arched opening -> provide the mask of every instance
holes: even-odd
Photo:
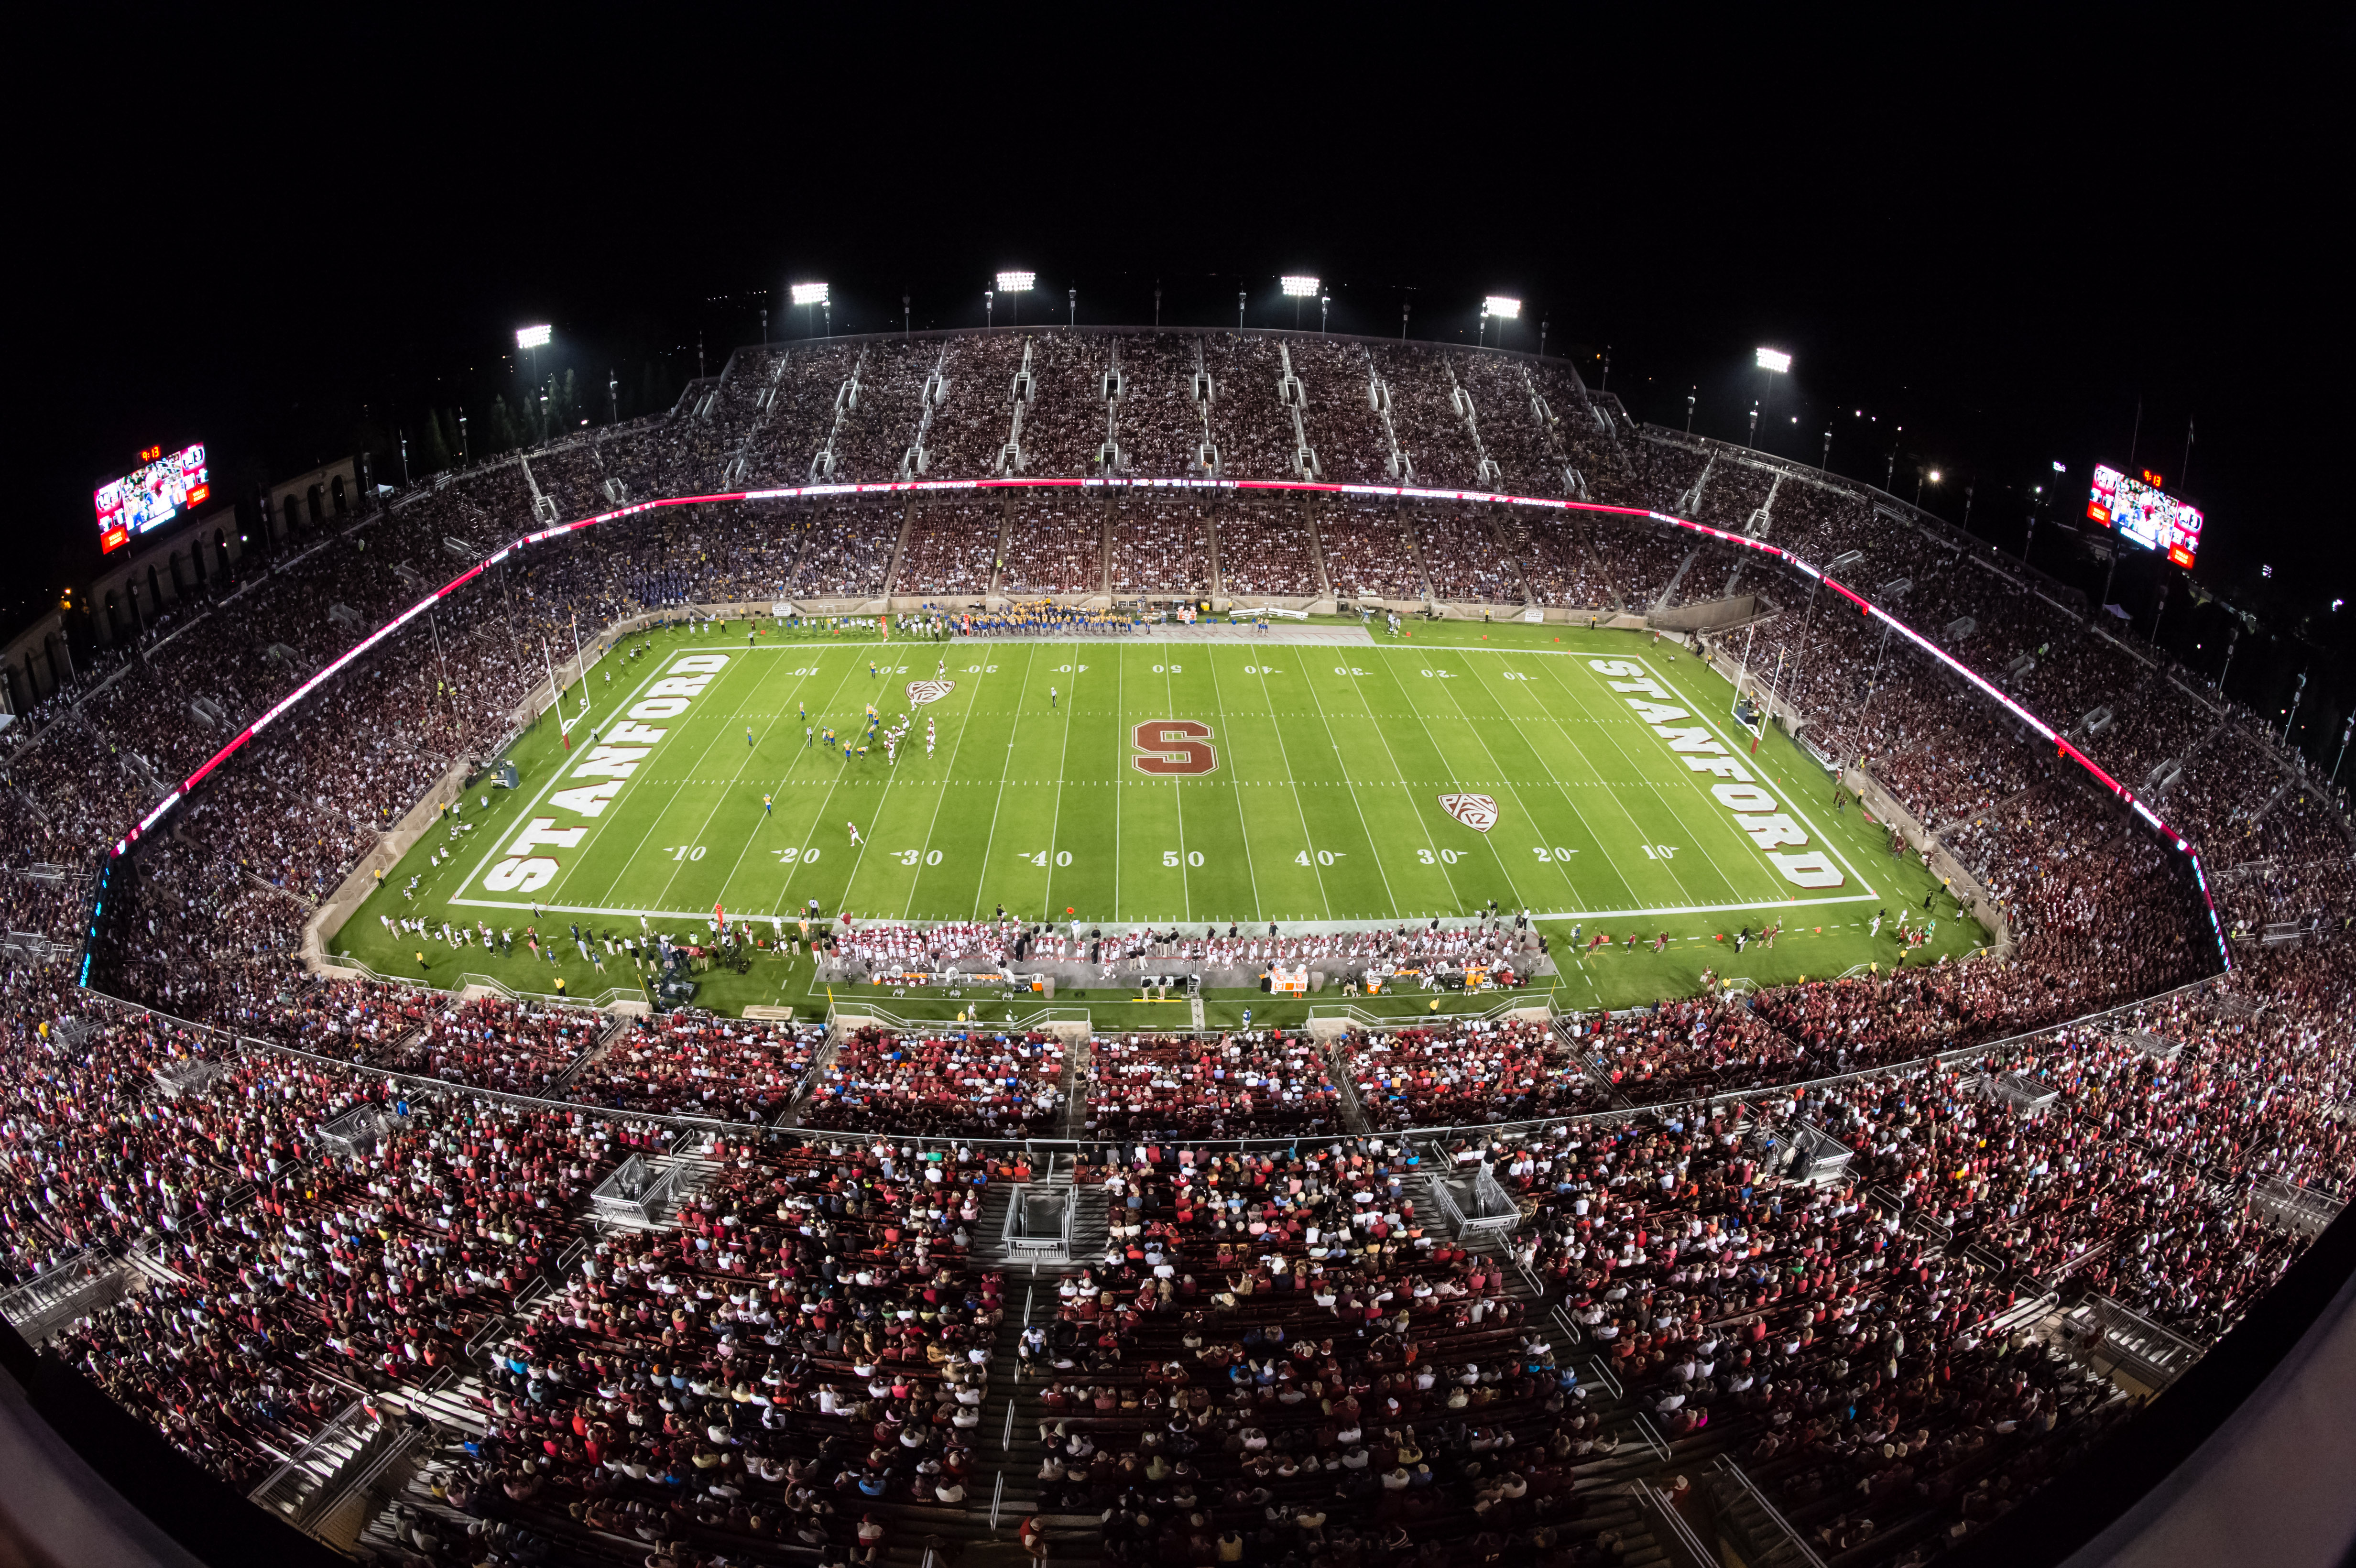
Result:
[[[219,577],[225,581],[230,577],[230,557],[224,530],[217,528],[214,537],[214,544],[218,556],[217,565]]]
[[[348,516],[348,501],[345,478],[341,474],[333,476],[331,483],[332,507],[335,517],[340,520]]]
[[[119,644],[129,639],[124,613],[119,603],[116,591],[111,589],[106,592],[102,604],[102,625],[111,642]]]
[[[151,618],[161,612],[166,601],[155,564],[151,562],[147,570],[147,579],[149,614]]]
[[[309,485],[305,493],[308,519],[314,527],[324,525],[326,517],[322,488],[318,484]]]

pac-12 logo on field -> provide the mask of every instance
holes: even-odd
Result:
[[[1209,743],[1215,733],[1209,726],[1193,720],[1149,720],[1136,725],[1132,733],[1135,751],[1130,762],[1139,772],[1158,776],[1192,776],[1210,773],[1217,766],[1215,748]]]
[[[915,680],[907,683],[906,691],[911,706],[921,706],[939,700],[950,693],[956,683],[947,679]]]
[[[1437,797],[1445,811],[1463,824],[1485,834],[1495,825],[1499,816],[1498,803],[1490,795],[1476,794],[1446,794]]]

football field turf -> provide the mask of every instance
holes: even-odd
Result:
[[[1692,656],[1638,634],[1449,623],[1399,640],[1351,626],[1236,640],[894,640],[657,635],[646,657],[611,656],[592,675],[593,705],[564,748],[547,719],[514,748],[521,787],[469,794],[465,836],[430,835],[344,933],[363,958],[379,912],[419,912],[495,927],[579,921],[587,928],[699,929],[718,903],[734,918],[851,913],[862,920],[1066,919],[1103,926],[1369,922],[1528,909],[1560,936],[1567,923],[1612,931],[1834,923],[1846,930],[1920,891],[1854,821],[1836,818],[1829,778],[1773,731],[1760,750],[1729,715],[1731,685]],[[806,741],[805,728],[858,740],[871,702],[885,723],[914,716],[896,763]]]

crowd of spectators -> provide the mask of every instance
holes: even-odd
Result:
[[[1415,508],[1410,514],[1419,554],[1433,597],[1442,602],[1480,603],[1517,606],[1526,602],[1522,571],[1515,557],[1503,548],[1489,519],[1470,510]]]
[[[1130,1138],[1258,1136],[1269,1133],[1330,1134],[1340,1126],[1340,1104],[1321,1047],[1306,1034],[1276,1030],[1223,1034],[1217,1038],[1136,1034],[1098,1038],[1091,1042],[1087,1115],[1092,1135]]]
[[[686,1115],[742,1124],[776,1122],[796,1101],[825,1038],[823,1026],[723,1019],[695,1012],[678,1011],[637,1021],[583,1066],[566,1089],[568,1097],[607,1109],[666,1115]]]
[[[1053,1036],[973,1031],[937,1036],[898,1036],[868,1026],[844,1038],[816,1079],[799,1125],[819,1130],[894,1128],[931,1136],[1015,1137],[1052,1124],[1060,1111],[1066,1050]]]
[[[992,499],[980,501],[926,501],[914,508],[894,585],[899,593],[915,596],[979,596],[990,592],[994,578],[1005,517],[1001,502]]]
[[[1594,1108],[1603,1103],[1601,1087],[1574,1058],[1572,1044],[1546,1023],[1510,1018],[1492,1020],[1455,1020],[1394,1031],[1352,1032],[1334,1047],[1370,1126],[1382,1130],[1538,1119]]]
[[[1746,574],[1783,612],[1744,640],[1832,755],[1863,763],[2004,906],[2011,959],[1840,978],[1580,1021],[1363,1034],[1343,1041],[1345,1077],[1372,1128],[1524,1120],[1613,1102],[1632,1121],[1574,1125],[1497,1155],[1527,1213],[1518,1256],[1674,1442],[1707,1425],[1824,1546],[1967,1533],[2049,1473],[2110,1418],[2105,1396],[1987,1325],[2066,1277],[2201,1340],[2226,1329],[2296,1255],[2298,1239],[2251,1203],[2254,1182],[2345,1193],[2355,1080],[2340,1019],[2356,904],[2337,798],[2247,717],[2077,618],[2049,585],[1829,481],[1612,435],[1613,407],[1561,371],[1433,349],[1293,339],[1304,420],[1330,477],[1388,459],[1371,374],[1420,478],[1471,484],[1473,432],[1510,478],[1568,462],[1601,499],[1699,510],[1722,527],[1769,507],[1765,536],[1887,600],[2138,787],[2180,763],[2158,808],[2201,849],[2244,969],[2134,1018],[2172,1061],[2115,1028],[2051,1030],[2189,983],[2216,967],[2200,895],[2170,850],[1966,685],[1789,575]],[[617,1031],[600,1019],[305,976],[288,958],[313,904],[453,764],[496,745],[545,677],[540,652],[653,603],[880,593],[908,503],[898,497],[701,507],[620,520],[519,552],[327,684],[220,770],[123,862],[116,922],[96,956],[107,989],[324,1061],[114,1008],[14,955],[0,996],[0,1270],[13,1282],[91,1249],[141,1249],[161,1273],[65,1343],[65,1354],[177,1444],[247,1482],[350,1401],[453,1367],[578,1238],[585,1191],[623,1150],[658,1147],[636,1113],[776,1122],[803,1091],[819,1044],[810,1030],[668,1018]],[[1126,1154],[1103,1283],[1059,1321],[1116,1320],[1112,1347],[1069,1339],[1053,1488],[1129,1496],[1071,1437],[1133,1438],[1140,1496],[1374,1471],[1379,1527],[1551,1528],[1523,1506],[1596,1447],[1575,1389],[1493,1274],[1424,1231],[1399,1152],[1187,1157],[1161,1140],[1340,1135],[1349,1098],[1320,1048],[1293,1035],[1099,1040],[1089,1047],[1087,1125]],[[995,1288],[958,1275],[979,1170],[895,1151],[719,1148],[680,1238],[613,1240],[516,1342],[483,1396],[494,1436],[459,1488],[499,1492],[522,1513],[727,1549],[783,1532],[832,1552],[873,1544],[829,1499],[940,1498],[955,1488],[979,1360],[955,1361],[995,1311]],[[532,525],[520,462],[453,475],[380,515],[303,527],[224,603],[184,604],[138,658],[50,698],[0,776],[1,913],[11,930],[72,935],[89,877],[128,823],[311,672],[443,576],[444,539],[501,544]],[[1022,338],[808,345],[740,357],[680,413],[568,442],[527,460],[559,517],[742,482],[799,480],[831,437],[840,464],[895,466],[921,423],[930,475],[987,472],[1008,434]],[[1549,604],[1649,603],[1693,546],[1642,521],[1235,499],[1113,519],[1113,584],[1306,595],[1517,572]],[[1136,473],[1183,473],[1206,421],[1227,467],[1290,459],[1290,415],[1266,337],[1033,334],[1042,453],[1077,442],[1116,364],[1123,395],[1112,412]],[[809,1084],[805,1126],[1012,1136],[1054,1125],[1065,1103],[1065,1047],[1055,1040],[972,1033],[847,1039]],[[1516,961],[1521,933],[1392,932],[1311,938],[1115,938],[1111,961],[1143,968],[1174,956],[1355,976]],[[1680,1109],[1705,1093],[1750,1095],[1757,1125],[1826,1127],[1852,1149],[1858,1183],[1798,1189],[1740,1114]],[[922,505],[901,575],[994,570],[1000,507]],[[1013,527],[1024,574],[1057,575],[1062,523],[1018,501]],[[327,1152],[318,1125],[357,1107],[380,1114],[388,1138],[359,1159]],[[920,1362],[933,1381],[864,1399],[831,1366]],[[2059,1093],[2042,1114],[1992,1097],[1981,1069],[2003,1065]],[[856,1434],[894,1414],[918,1437],[861,1466]],[[1114,1507],[1107,1555],[1171,1545]],[[1380,1441],[1323,1435],[1336,1388]],[[575,1109],[500,1105],[468,1090],[570,1095]],[[1896,1066],[2008,1040],[2003,1061]],[[1439,1512],[1382,1502],[1394,1467]],[[1687,598],[1726,580],[1716,551],[1695,560]],[[1155,1444],[1121,1413],[1186,1415]],[[1469,1472],[1515,1435],[1527,1463]],[[2261,926],[2295,924],[2305,940],[2262,946]],[[1792,1090],[1838,1073],[1880,1073],[1842,1087]]]
[[[1014,507],[1006,539],[1004,567],[1000,579],[1001,592],[1012,595],[1102,592],[1105,580],[1105,531],[1103,506],[1098,500],[1033,499]]]
[[[1177,593],[1196,596],[1208,595],[1211,582],[1210,515],[1201,505],[1184,502],[1123,500],[1115,514],[1110,559],[1112,590],[1116,594]]]
[[[1408,524],[1398,507],[1388,502],[1341,498],[1323,507],[1315,521],[1328,581],[1337,597],[1417,601],[1426,598],[1424,580],[1416,560]]]
[[[1227,594],[1314,598],[1325,590],[1315,558],[1314,527],[1307,512],[1293,501],[1239,498],[1221,507],[1215,515],[1219,579]]]

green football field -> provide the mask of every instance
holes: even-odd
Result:
[[[1400,640],[1339,622],[1221,642],[847,639],[826,636],[656,634],[647,655],[612,655],[592,674],[592,704],[565,741],[547,718],[513,749],[521,787],[470,792],[462,835],[430,834],[346,928],[338,946],[391,972],[414,973],[415,939],[388,936],[380,912],[503,927],[700,930],[718,903],[732,918],[850,913],[863,921],[1071,918],[1105,927],[1394,921],[1529,909],[1555,939],[1569,1007],[1687,990],[1706,962],[1737,974],[1808,961],[1819,974],[1878,956],[1865,923],[1931,886],[1919,867],[1892,860],[1879,828],[1834,807],[1832,781],[1775,731],[1759,744],[1730,717],[1730,683],[1690,656],[1639,634],[1441,622]],[[806,730],[860,740],[870,703],[885,725],[913,716],[896,761],[822,747]],[[1572,927],[1644,938],[1639,952],[1573,960],[1563,942]],[[1779,922],[1788,944],[1736,966],[1719,937]],[[1943,900],[1936,952],[1966,952],[1985,938]],[[1800,934],[1858,937],[1798,959]],[[500,960],[474,946],[460,966],[498,975]],[[519,988],[546,989],[516,947]],[[574,991],[605,984],[583,964]]]

